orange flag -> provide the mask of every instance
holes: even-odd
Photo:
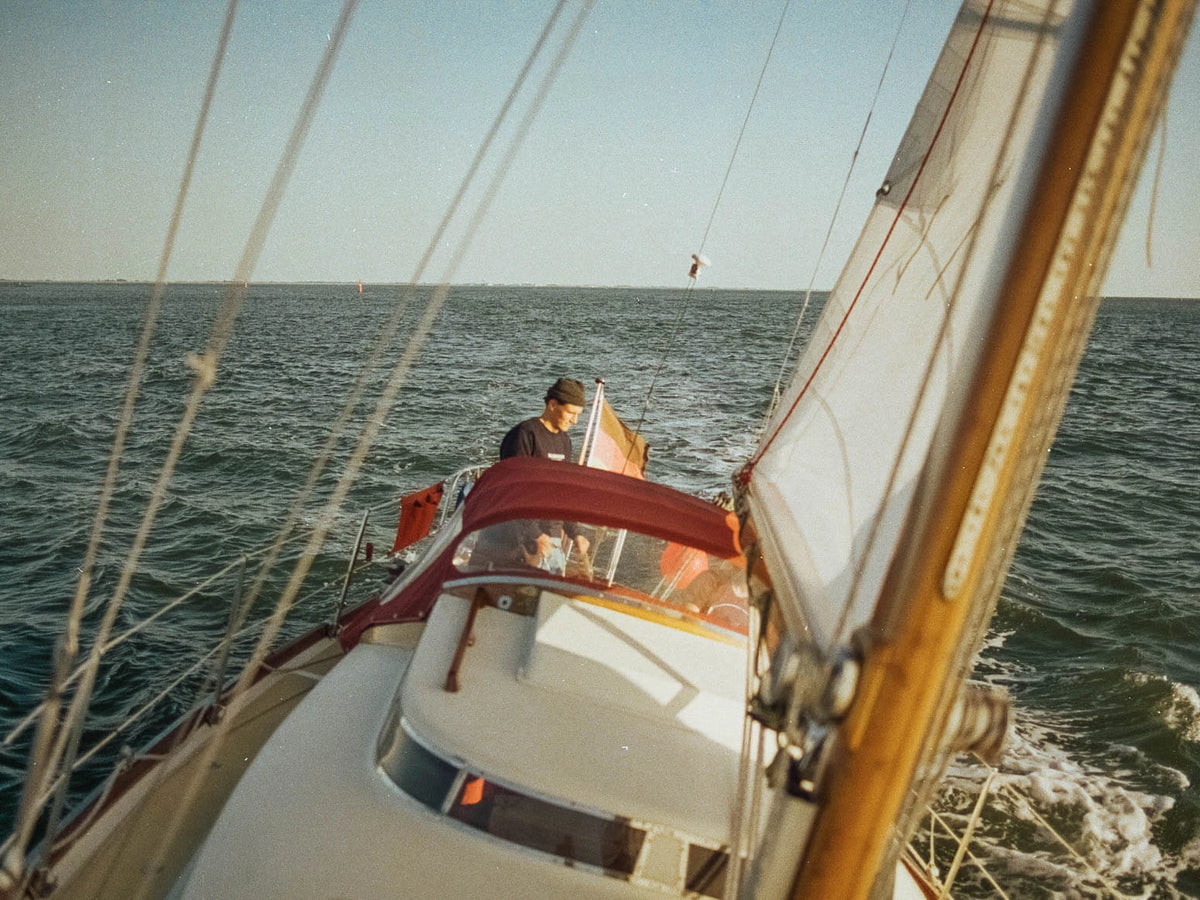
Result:
[[[407,495],[401,499],[401,511],[395,541],[391,552],[395,553],[428,535],[432,527],[434,515],[442,498],[444,490],[444,483],[440,483]]]
[[[644,479],[648,450],[646,442],[623,423],[606,400],[602,400],[598,426],[592,438],[592,444],[588,452],[587,465]]]

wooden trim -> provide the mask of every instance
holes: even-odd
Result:
[[[866,898],[880,873],[890,873],[904,836],[903,812],[917,774],[935,762],[946,717],[993,603],[1034,490],[1018,463],[1038,437],[1030,423],[1042,426],[1047,443],[1058,419],[1043,412],[1047,405],[1061,411],[1079,354],[1063,349],[1074,337],[1082,347],[1078,311],[1103,270],[1110,229],[1121,204],[1111,201],[1135,176],[1140,156],[1129,145],[1144,146],[1172,60],[1162,46],[1178,45],[1193,3],[1189,0],[1138,3],[1133,0],[1105,0],[1096,4],[1071,76],[1063,116],[1051,138],[1026,226],[1022,229],[1003,288],[1004,302],[969,394],[959,432],[942,466],[943,485],[908,525],[883,591],[871,632],[882,641],[867,652],[859,695],[834,748],[812,837],[793,888],[793,898]],[[1059,293],[1049,298],[1052,315],[1018,426],[1001,470],[997,496],[1006,498],[989,508],[960,600],[949,602],[942,593],[945,569],[1021,353],[1050,283]],[[1145,102],[1130,102],[1112,93],[1132,40],[1140,38],[1158,45],[1141,55],[1133,89]],[[1094,143],[1114,102],[1121,102],[1125,136],[1104,147]],[[1140,16],[1162,19],[1147,37],[1134,34]],[[1081,233],[1070,232],[1081,199],[1089,200]],[[897,621],[888,620],[887,611],[903,606],[908,612]]]

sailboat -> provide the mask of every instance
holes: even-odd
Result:
[[[1099,280],[1195,7],[1193,3],[966,0],[855,247],[754,453],[734,476],[733,511],[628,473],[533,459],[504,460],[481,474],[468,491],[440,490],[447,513],[422,554],[379,593],[269,656],[265,651],[71,815],[53,804],[76,747],[67,690],[90,676],[64,673],[25,724],[38,727],[15,832],[4,844],[3,896],[110,897],[819,897],[937,897],[950,889],[906,849],[916,823],[953,753],[999,754],[1006,726],[1005,698],[967,682],[1094,315]],[[587,550],[549,566],[529,536],[586,534]],[[213,376],[212,359],[195,359],[198,382]]]

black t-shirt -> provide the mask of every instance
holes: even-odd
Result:
[[[549,431],[537,416],[521,422],[508,431],[500,444],[500,459],[516,456],[532,456],[561,461],[573,462],[572,442],[567,432],[561,431],[556,433]]]
[[[534,417],[521,422],[509,430],[501,442],[500,459],[516,456],[532,456],[574,463],[572,443],[567,431],[550,432],[538,417]],[[554,536],[564,532],[573,539],[578,533],[578,527],[573,523],[545,521],[530,523],[529,534],[523,536],[527,544],[541,532]]]

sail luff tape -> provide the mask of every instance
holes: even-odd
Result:
[[[1096,276],[1082,280],[1075,268],[1081,256],[1088,251],[1089,229],[1093,227],[1103,178],[1098,176],[1111,166],[1110,154],[1117,129],[1125,126],[1116,120],[1127,107],[1132,89],[1128,77],[1115,79],[1104,106],[1103,119],[1088,150],[1042,288],[1008,388],[943,576],[943,596],[950,601],[958,598],[964,589],[989,514],[996,500],[1004,468],[1012,450],[1014,437],[1024,418],[1034,379],[1062,304],[1079,300],[1079,291],[1092,287]],[[1144,50],[1151,21],[1143,9],[1139,25],[1140,47]],[[1128,46],[1122,57],[1128,73],[1132,68]]]
[[[967,580],[971,565],[977,554],[985,523],[994,503],[1001,484],[1002,474],[1013,447],[1014,439],[1029,402],[1032,384],[1062,298],[1068,267],[1057,265],[1052,267],[1042,290],[1028,331],[1023,342],[1000,412],[995,424],[943,577],[943,595],[950,600],[958,599]]]

